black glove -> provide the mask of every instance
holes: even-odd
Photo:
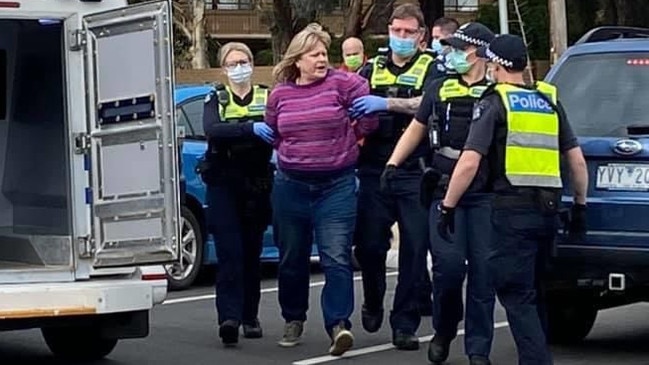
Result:
[[[437,208],[439,213],[437,220],[437,229],[439,236],[443,239],[448,242],[453,242],[449,234],[454,234],[454,216],[455,208],[445,207],[441,202]]]
[[[434,198],[434,194],[440,179],[441,175],[438,171],[431,168],[425,168],[421,178],[420,187],[420,202],[424,208],[428,211],[431,205]]]
[[[395,177],[397,170],[397,169],[396,165],[390,164],[388,164],[384,169],[380,177],[380,191],[385,193],[391,191],[391,185],[390,187],[391,180]]]
[[[578,204],[574,203],[571,208],[569,227],[569,240],[574,242],[575,241],[579,242],[585,240],[585,237],[587,228],[586,217],[586,212],[587,208],[585,204]]]

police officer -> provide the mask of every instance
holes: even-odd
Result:
[[[422,200],[425,207],[430,210],[431,229],[430,235],[433,264],[433,326],[436,334],[429,345],[428,358],[435,364],[441,363],[448,358],[450,342],[456,337],[458,326],[463,317],[463,305],[462,292],[464,279],[468,271],[465,330],[465,350],[470,359],[470,364],[487,364],[493,337],[493,313],[495,298],[487,277],[488,235],[490,228],[490,195],[485,190],[488,172],[485,164],[458,206],[458,218],[455,225],[456,233],[451,244],[437,234],[434,223],[437,217],[436,204],[431,204],[432,198],[440,200],[444,196],[445,185],[452,172],[468,134],[474,105],[487,87],[485,60],[476,56],[477,48],[485,46],[493,39],[494,33],[481,23],[466,23],[451,36],[441,41],[452,48],[447,57],[458,73],[434,81],[426,90],[424,99],[414,121],[404,134],[387,164],[387,169],[398,167],[425,137],[429,130],[434,137],[430,139],[433,150],[432,169],[422,181]]]
[[[434,58],[421,52],[418,46],[423,36],[424,20],[419,6],[412,4],[404,4],[395,8],[389,24],[390,48],[361,70],[360,75],[369,80],[372,95],[356,99],[351,110],[353,116],[379,112],[380,125],[377,131],[365,138],[358,166],[359,190],[355,253],[362,270],[364,294],[364,303],[362,311],[362,325],[367,332],[376,332],[381,327],[384,313],[383,302],[386,289],[386,254],[390,247],[390,234],[392,225],[398,221],[400,235],[399,258],[399,273],[390,320],[395,348],[403,350],[418,350],[419,343],[415,334],[421,320],[418,296],[431,283],[422,283],[426,262],[428,235],[427,213],[418,202],[419,181],[421,174],[417,161],[419,157],[428,157],[428,142],[422,142],[412,157],[397,171],[393,171],[390,176],[381,176],[384,167],[396,143],[419,106],[422,93],[434,66]],[[425,306],[430,307],[429,297]]]
[[[454,216],[460,200],[476,175],[484,159],[491,168],[487,187],[496,193],[492,203],[492,246],[489,261],[489,273],[499,299],[506,311],[510,327],[518,350],[519,364],[551,364],[552,360],[537,307],[538,302],[536,272],[554,242],[562,182],[560,171],[560,156],[564,156],[571,172],[574,201],[572,207],[573,227],[584,230],[588,177],[584,157],[557,98],[556,88],[543,82],[528,86],[522,77],[527,63],[526,48],[521,38],[513,35],[500,35],[478,53],[489,58],[490,73],[497,83],[485,92],[474,110],[470,131],[462,154],[456,166],[443,202],[439,206],[438,229],[444,235],[453,230]]]
[[[233,42],[222,46],[220,56],[221,65],[227,74],[229,86],[219,85],[205,100],[203,122],[208,141],[208,148],[203,162],[199,167],[202,177],[207,186],[207,227],[217,243],[215,247],[219,262],[216,283],[216,305],[218,314],[219,334],[224,345],[233,345],[238,342],[239,326],[243,324],[243,333],[246,338],[262,338],[262,330],[257,318],[260,295],[260,256],[262,248],[263,235],[271,220],[270,196],[272,171],[269,162],[272,151],[273,132],[263,121],[268,89],[261,85],[252,85],[251,81],[253,58],[250,50],[245,44]]]
[[[446,56],[448,52],[448,47],[441,43],[443,40],[452,36],[459,27],[459,23],[453,18],[443,17],[434,21],[431,33],[431,46],[430,50],[435,58],[435,74],[434,78],[443,77],[449,74],[454,74],[456,73],[447,60]]]

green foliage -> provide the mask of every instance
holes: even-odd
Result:
[[[547,4],[547,0],[520,0],[519,5],[525,29],[531,59],[549,59],[549,21]],[[498,5],[495,1],[493,4],[480,5],[477,16],[476,21],[481,22],[498,33],[500,32],[498,9]],[[510,4],[509,19],[510,21],[509,30],[511,34],[521,35],[521,31],[513,5]]]
[[[272,49],[265,49],[258,51],[255,55],[255,65],[258,66],[273,66],[273,53]]]

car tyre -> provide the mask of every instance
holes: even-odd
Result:
[[[181,209],[181,252],[179,261],[165,266],[167,277],[169,290],[174,291],[187,289],[191,286],[198,276],[202,266],[204,245],[203,236],[200,225],[194,213],[187,206],[182,206]]]
[[[590,332],[595,322],[598,311],[591,296],[582,293],[566,294],[557,294],[549,294],[547,303],[548,329],[548,341],[552,344],[566,345],[578,343],[585,339]]]
[[[88,327],[70,326],[72,327],[47,327],[41,329],[43,337],[50,351],[56,356],[69,361],[94,361],[102,359],[113,351],[118,341],[117,339],[111,339],[101,338],[99,328],[90,326]]]

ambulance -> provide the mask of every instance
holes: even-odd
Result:
[[[168,292],[164,266],[179,259],[179,216],[178,157],[173,98],[172,8],[170,1],[147,2],[129,6],[126,0],[0,0],[0,331],[39,328],[49,349],[57,356],[77,360],[93,360],[107,356],[121,339],[146,337],[149,332],[149,314],[154,306],[163,302]]]

